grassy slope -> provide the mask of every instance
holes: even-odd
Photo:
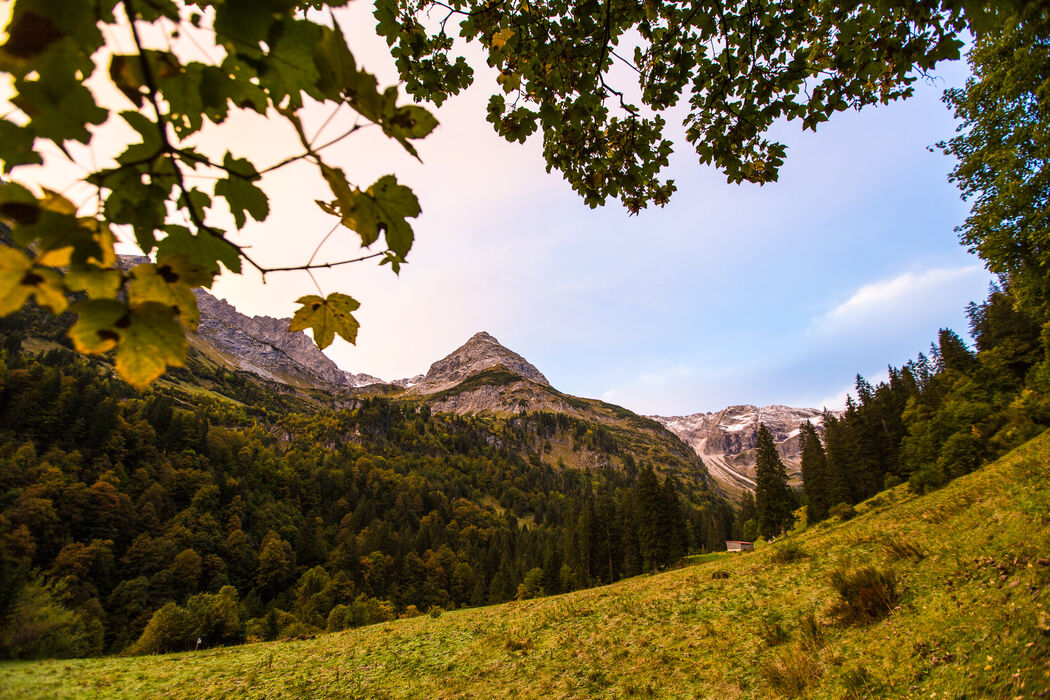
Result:
[[[862,515],[849,522],[816,528],[791,538],[807,555],[786,564],[773,561],[779,545],[743,555],[706,556],[687,568],[556,597],[393,622],[308,640],[259,644],[167,656],[0,664],[0,695],[11,697],[158,695],[217,697],[226,695],[342,697],[347,696],[576,696],[645,694],[729,698],[774,695],[767,672],[777,656],[789,656],[793,668],[809,666],[803,696],[838,698],[885,694],[894,697],[1033,697],[1050,688],[1050,436],[1049,432],[995,463],[928,496],[913,497],[902,486],[865,504]],[[865,626],[840,625],[829,611],[834,598],[827,572],[844,562],[894,566],[903,589],[900,607],[886,618]],[[814,611],[824,639],[823,647],[800,647],[802,619]],[[892,559],[884,543],[894,540],[922,548],[923,559]],[[761,633],[765,619],[767,632],[779,625],[790,639],[771,647]],[[712,578],[715,571],[727,572],[729,579]]]

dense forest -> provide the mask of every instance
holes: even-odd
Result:
[[[622,455],[626,468],[571,469],[541,460],[545,442],[556,435],[568,436],[575,448],[615,452],[618,444],[600,426],[561,414],[537,413],[503,419],[431,414],[426,406],[373,397],[323,402],[292,394],[245,374],[192,367],[175,372],[186,382],[161,383],[140,395],[114,376],[109,366],[59,347],[64,322],[40,311],[0,319],[4,347],[0,362],[0,646],[4,657],[85,655],[120,652],[149,653],[257,639],[288,638],[410,615],[574,590],[673,564],[688,551],[722,547],[733,526],[733,513],[722,499]],[[221,392],[193,390],[193,372],[206,372]]]
[[[851,506],[905,480],[915,492],[929,491],[994,459],[1050,428],[1050,326],[1039,323],[1039,310],[995,286],[984,303],[969,305],[970,333],[977,347],[970,349],[957,333],[943,328],[929,350],[899,368],[889,367],[887,380],[874,385],[858,375],[855,392],[840,415],[825,412],[823,440],[811,424],[802,424],[802,498],[783,489],[782,468],[775,451],[762,450],[761,434],[757,464],[759,488],[755,499],[745,502],[741,515],[744,536],[775,535],[794,525],[793,508],[805,504],[807,522],[817,522],[832,515],[847,519],[853,511]]]

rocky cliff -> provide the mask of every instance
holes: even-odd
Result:
[[[692,447],[703,460],[713,478],[727,494],[739,499],[745,490],[754,491],[755,450],[759,422],[765,424],[776,440],[779,453],[788,473],[790,484],[797,485],[801,483],[799,426],[804,422],[810,422],[822,431],[822,412],[816,409],[791,407],[775,405],[762,407],[740,405],[729,407],[718,412],[669,417],[651,416]]]
[[[522,378],[549,387],[549,383],[542,373],[518,354],[501,345],[495,338],[486,332],[482,331],[472,336],[466,343],[442,359],[432,364],[429,370],[421,380],[411,385],[407,392],[411,394],[434,394],[454,387],[470,377],[494,367],[501,367]]]
[[[195,290],[202,319],[196,336],[229,356],[240,368],[268,379],[289,383],[305,383],[314,385],[353,388],[382,382],[378,378],[365,374],[352,374],[341,369],[318,349],[312,340],[303,332],[288,332],[289,319],[278,319],[266,316],[249,317],[237,311],[233,306],[203,290]]]

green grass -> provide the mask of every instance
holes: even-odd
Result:
[[[149,696],[240,697],[619,697],[637,695],[734,698],[800,697],[1028,698],[1050,690],[1050,434],[1046,434],[1000,460],[927,496],[916,497],[900,486],[858,507],[858,516],[848,522],[818,526],[791,538],[807,555],[781,563],[774,561],[775,545],[747,554],[696,557],[686,568],[566,595],[402,620],[307,640],[259,644],[166,656],[0,664],[0,696],[21,698]],[[875,619],[849,621],[834,613],[839,603],[830,582],[832,572],[867,567],[894,571],[897,597],[893,609]],[[923,556],[899,556],[913,545]]]

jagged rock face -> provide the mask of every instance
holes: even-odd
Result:
[[[404,388],[409,388],[419,383],[425,379],[425,375],[419,374],[412,377],[394,380],[389,383]]]
[[[672,417],[651,416],[681,438],[702,458],[713,478],[728,495],[739,498],[745,490],[754,491],[755,450],[759,422],[765,424],[775,439],[778,451],[788,473],[789,483],[796,485],[801,483],[800,465],[801,453],[799,426],[804,422],[811,422],[822,432],[822,411],[809,408],[795,408],[779,405],[760,407],[742,405],[729,407],[718,412]]]
[[[408,393],[419,394],[432,394],[453,387],[468,378],[492,367],[501,366],[526,379],[547,386],[551,386],[542,373],[521,356],[504,347],[493,336],[483,331],[474,335],[462,346],[444,358],[432,364],[429,370],[423,379],[411,386]]]
[[[198,336],[219,349],[233,356],[243,369],[272,380],[286,382],[290,378],[321,385],[340,387],[355,387],[378,383],[383,381],[368,374],[353,374],[343,371],[317,348],[315,344],[304,332],[288,332],[289,319],[280,319],[264,316],[249,317],[242,314],[226,301],[218,299],[204,290],[195,290],[201,315]]]

